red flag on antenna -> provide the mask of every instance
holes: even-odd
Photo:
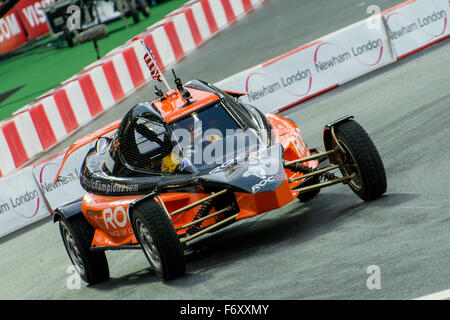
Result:
[[[144,54],[144,59],[151,73],[151,77],[159,82],[162,82],[161,75],[161,74],[158,68],[157,67],[156,62],[152,54],[151,53],[150,49],[146,48],[148,49],[148,52]]]
[[[150,49],[141,39],[141,43],[147,52],[144,55],[144,59],[150,71],[151,75],[152,78],[157,81],[160,82],[164,83],[164,84],[167,88],[167,90],[171,90],[171,89],[168,83],[157,64],[155,59]]]

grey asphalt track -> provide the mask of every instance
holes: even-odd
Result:
[[[305,204],[293,202],[282,209],[236,223],[196,242],[187,255],[187,274],[183,277],[164,284],[150,271],[142,251],[107,252],[112,280],[95,286],[81,285],[80,289],[69,290],[67,286],[69,261],[59,235],[58,227],[47,220],[0,240],[0,299],[355,299],[410,299],[450,288],[450,247],[448,234],[450,230],[450,152],[447,145],[450,132],[450,55],[450,41],[447,40],[403,60],[350,83],[285,112],[298,122],[309,145],[322,145],[321,137],[323,125],[345,114],[352,114],[371,136],[379,150],[387,171],[388,191],[381,199],[365,204],[344,185],[324,189],[316,198]],[[274,0],[219,34],[178,65],[176,69],[185,81],[197,77],[213,82],[285,52],[309,41],[364,18],[366,5],[361,5],[361,1],[313,1]],[[94,124],[76,134],[73,139],[122,116],[134,102],[154,97],[152,88],[148,85],[107,114],[97,119]],[[381,289],[367,289],[368,266],[377,265],[381,272]],[[371,1],[384,9],[402,1]]]

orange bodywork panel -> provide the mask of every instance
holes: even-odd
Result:
[[[119,126],[122,119],[119,119],[101,128],[94,131],[73,143],[66,152],[61,164],[54,181],[54,184],[56,184],[62,169],[69,156],[77,150],[95,140],[117,129]]]
[[[136,244],[137,240],[134,235],[128,213],[128,209],[131,202],[144,196],[143,195],[133,196],[124,196],[116,197],[96,195],[88,193],[84,197],[82,203],[82,213],[95,230],[94,238],[91,245],[94,247],[109,246],[118,246],[126,244]],[[168,193],[166,194],[161,194],[160,197],[168,211],[172,212],[185,206],[208,196],[210,194],[194,193]],[[186,224],[192,222],[200,206],[199,206],[184,212],[175,215],[171,218],[175,228],[180,235],[186,232],[186,228],[179,229]],[[223,218],[220,214],[219,216],[206,220],[200,225],[203,227],[210,225]],[[212,209],[211,213],[216,212]]]
[[[94,227],[95,231],[94,237],[92,243],[92,247],[109,246],[116,246],[131,243],[137,243],[136,239],[133,232],[131,224],[128,217],[128,208],[130,203],[143,196],[114,197],[95,195],[88,192],[84,197],[82,203],[82,213],[90,224]]]
[[[295,199],[297,193],[292,191],[287,181],[284,181],[276,190],[272,191],[259,193],[255,194],[243,193],[236,193],[236,198],[240,208],[240,212],[236,219],[240,220],[252,217],[262,213],[277,209],[287,204]]]
[[[112,246],[118,246],[128,244],[137,244],[137,240],[134,234],[131,223],[129,220],[128,209],[131,202],[138,199],[143,196],[112,197],[97,195],[88,193],[84,196],[82,204],[82,210],[83,214],[89,223],[94,227],[95,231],[92,243],[92,247]],[[259,214],[279,208],[285,205],[295,199],[295,195],[290,189],[288,182],[286,180],[274,191],[260,193],[256,194],[242,193],[235,193],[237,202],[240,210],[237,220],[253,217]],[[160,197],[169,213],[208,196],[210,194],[192,193],[169,193],[167,194],[161,194]],[[178,234],[182,234],[186,232],[186,228],[180,228],[189,223],[192,222],[201,205],[182,213],[177,214],[172,217],[172,221]],[[219,221],[226,216],[222,214],[205,221],[201,223],[201,227],[206,227]],[[216,211],[213,209],[210,214],[212,214]]]
[[[182,97],[180,93],[177,89],[173,89],[173,93],[166,94],[166,98],[162,101],[158,100],[154,100],[153,102],[156,107],[161,113],[167,123],[169,123],[183,116],[191,113],[196,110],[205,106],[220,99],[217,95],[207,92],[190,88],[189,89],[191,96],[190,100],[191,104],[186,105],[186,100]]]
[[[127,196],[105,196],[88,193],[84,196],[82,203],[82,213],[95,230],[92,242],[92,247],[115,246],[130,244],[137,244],[137,240],[134,234],[129,216],[129,204],[145,195]],[[254,194],[248,193],[235,192],[236,200],[240,210],[236,220],[248,218],[279,208],[287,204],[298,196],[298,192],[291,189],[300,184],[302,180],[291,183],[285,180],[276,190]],[[158,100],[152,101],[168,123],[193,112],[197,109],[219,100],[219,97],[211,93],[190,88],[191,97],[190,104],[186,104],[179,91],[175,89],[167,93],[163,101]],[[276,114],[266,114],[272,126],[272,138],[283,146],[285,154],[285,160],[292,160],[309,156],[310,152],[304,142],[301,132],[293,122]],[[201,193],[165,193],[158,195],[169,213],[209,196],[209,194]],[[75,151],[83,146],[116,129],[120,126],[121,119],[95,131],[74,143],[67,151],[60,169],[64,166],[66,159]],[[174,226],[178,234],[183,234],[187,231],[185,225],[193,221],[201,205],[189,210],[175,215],[171,217]],[[225,218],[224,213],[201,222],[201,227],[207,227]],[[285,169],[287,180],[302,175]],[[318,162],[314,160],[304,164],[313,168],[317,167]],[[270,179],[285,179],[285,175],[271,176]],[[210,214],[215,213],[213,208]]]
[[[304,141],[303,136],[297,126],[290,120],[276,114],[266,114],[272,126],[275,137],[275,141],[280,143],[283,147],[285,151],[285,160],[290,161],[310,156],[311,154]],[[285,169],[287,179],[295,178],[301,176],[301,173],[294,172],[288,169]],[[312,160],[303,164],[313,168],[317,168],[318,162],[317,160]],[[289,185],[291,189],[302,183],[304,180],[298,180]],[[298,196],[298,191],[292,191],[294,195]]]

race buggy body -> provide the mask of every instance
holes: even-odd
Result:
[[[157,88],[157,100],[137,104],[123,118],[92,133],[73,144],[67,152],[60,171],[67,157],[82,146],[97,141],[95,146],[88,152],[82,165],[80,182],[86,193],[83,198],[55,210],[54,221],[59,221],[61,235],[71,261],[83,279],[90,284],[109,279],[109,268],[104,250],[125,249],[142,249],[153,270],[164,280],[176,278],[185,272],[184,250],[192,240],[207,233],[216,231],[236,221],[248,218],[282,207],[297,198],[302,201],[312,199],[322,188],[339,183],[346,183],[363,200],[368,201],[380,197],[386,190],[386,178],[383,164],[376,148],[367,134],[349,115],[325,126],[323,133],[324,151],[308,148],[297,125],[292,121],[277,114],[264,114],[255,107],[239,102],[240,93],[225,92],[208,83],[198,80],[189,81],[184,87],[176,77],[177,88],[164,93]]]

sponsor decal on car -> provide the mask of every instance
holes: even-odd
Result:
[[[191,164],[187,158],[184,158],[181,165],[181,171],[183,171],[186,167],[190,167],[191,165]]]
[[[86,179],[83,175],[81,178],[83,183],[87,186],[86,187],[94,191],[102,192],[106,194],[112,193],[125,192],[136,192],[140,189],[138,184],[131,184],[127,185],[114,182],[108,183],[97,180]]]
[[[108,231],[108,233],[115,237],[125,236],[134,233],[129,223],[127,211],[123,206],[118,206],[114,208],[107,208],[103,210],[103,219],[105,226]],[[127,223],[130,227],[124,229],[127,225]]]
[[[259,182],[256,184],[252,186],[252,192],[254,193],[256,192],[267,185],[275,182],[281,180],[285,179],[285,175],[283,174],[279,174],[277,175],[271,176],[263,179]]]
[[[86,210],[85,213],[86,215],[91,217],[98,218],[102,217],[103,212],[98,210],[94,210],[88,209],[90,210]]]

